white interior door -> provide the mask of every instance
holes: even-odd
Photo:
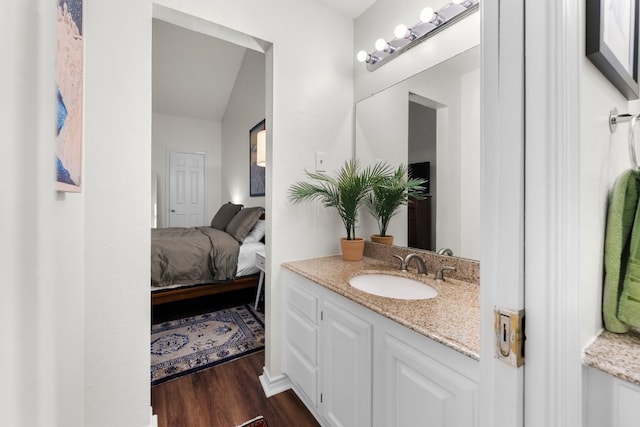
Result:
[[[169,227],[189,227],[205,225],[205,154],[197,152],[169,151],[168,156],[169,171],[168,196],[168,209]]]
[[[525,271],[524,256],[524,202],[525,198],[524,173],[524,101],[524,0],[481,0],[482,22],[481,88],[482,110],[482,190],[481,213],[483,227],[481,237],[481,256],[482,276],[480,290],[481,324],[480,364],[481,368],[480,393],[480,427],[506,426],[519,427],[524,425],[524,366],[515,367],[495,357],[494,308],[519,311],[524,308]]]

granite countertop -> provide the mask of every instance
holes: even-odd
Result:
[[[433,272],[424,277],[411,271],[404,273],[391,263],[365,257],[362,261],[352,262],[342,260],[340,256],[325,257],[284,263],[283,267],[380,314],[410,328],[471,358],[479,360],[480,311],[479,306],[479,286],[449,278],[444,282],[435,282]],[[438,291],[438,296],[427,300],[404,300],[375,296],[352,287],[347,283],[351,277],[363,273],[385,273],[408,277],[422,281]]]
[[[640,331],[634,331],[624,334],[615,334],[604,330],[584,351],[583,361],[585,365],[599,370],[615,377],[640,386]]]

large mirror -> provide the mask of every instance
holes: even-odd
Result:
[[[355,155],[363,166],[383,159],[395,167],[401,163],[409,165],[412,175],[428,179],[428,197],[403,208],[391,221],[387,234],[394,235],[394,244],[430,250],[450,249],[455,256],[479,260],[480,237],[480,47],[476,46],[418,74],[356,103],[356,124]],[[361,215],[361,236],[367,236],[378,233],[376,222],[368,215]]]

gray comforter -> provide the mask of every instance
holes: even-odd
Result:
[[[175,228],[151,229],[151,286],[162,287],[179,284],[186,285],[232,280],[236,274],[239,251],[239,243],[227,233],[210,227],[195,227],[191,228]]]

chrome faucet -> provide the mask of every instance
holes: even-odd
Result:
[[[443,247],[437,251],[437,254],[442,255],[449,256],[453,256],[453,252],[451,249]]]
[[[394,257],[399,259],[401,262],[400,271],[407,271],[407,268],[411,260],[415,260],[418,274],[425,275],[427,274],[426,266],[424,260],[418,255],[414,253],[409,253],[404,259],[398,255],[393,255]]]
[[[436,273],[435,276],[435,280],[444,282],[445,281],[443,273],[445,271],[456,271],[456,267],[444,266],[440,268],[438,268]]]
[[[408,267],[408,264],[409,266],[411,260],[415,260],[416,261],[416,265],[418,272],[418,274],[425,275],[427,274],[426,266],[424,260],[418,255],[414,253],[411,253],[406,256],[405,261]]]
[[[406,272],[407,270],[407,263],[405,259],[398,255],[394,254],[392,256],[400,260],[401,263],[400,268],[401,271]]]

